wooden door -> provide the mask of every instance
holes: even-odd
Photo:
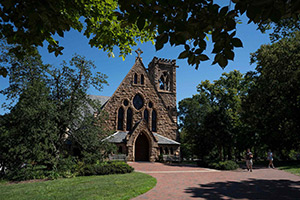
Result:
[[[136,140],[135,145],[135,161],[149,161],[149,143],[148,139],[146,135],[142,133],[141,132]]]

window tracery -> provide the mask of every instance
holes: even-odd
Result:
[[[168,72],[163,72],[161,76],[160,75],[159,84],[159,89],[162,90],[170,91],[171,90],[170,85],[170,77]]]

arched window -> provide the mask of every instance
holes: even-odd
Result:
[[[132,129],[132,110],[133,109],[129,108],[127,110],[127,117],[126,126],[126,130],[129,131]]]
[[[170,85],[169,76],[167,76],[166,79],[165,86],[165,90],[171,91],[170,90]]]
[[[143,107],[144,103],[143,98],[142,99],[141,95],[137,94],[137,96],[136,94],[133,100],[133,104],[136,109],[139,110]]]
[[[134,84],[137,84],[137,78],[138,80],[137,75],[135,72],[134,77]]]
[[[161,78],[159,80],[159,88],[160,90],[164,90],[165,89],[164,86],[164,78],[162,75]]]
[[[144,75],[141,75],[141,83],[143,86],[144,82]]]
[[[118,125],[117,129],[120,130],[125,130],[123,128],[124,114],[124,110],[121,106],[118,111]]]
[[[157,115],[155,110],[153,110],[152,113],[152,131],[155,132],[157,131]]]
[[[160,77],[159,82],[159,89],[162,90],[166,90],[170,91],[171,90],[170,79],[169,73],[165,71],[165,73],[164,71]]]
[[[145,119],[148,124],[149,122],[149,113],[147,109],[145,109],[144,112],[144,119]]]
[[[165,147],[165,154],[167,154],[168,156],[169,152],[169,151],[167,147]]]

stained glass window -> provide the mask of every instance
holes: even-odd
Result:
[[[145,119],[148,124],[149,122],[149,114],[147,109],[145,109],[144,112],[144,119]]]
[[[137,74],[135,72],[134,77],[134,84],[137,84]]]
[[[118,111],[118,130],[123,130],[123,126],[124,116],[124,110],[121,106]]]
[[[126,129],[128,131],[130,131],[132,127],[132,109],[130,108],[128,108],[127,113]]]
[[[155,110],[153,110],[152,113],[152,131],[155,132],[157,131],[157,115]]]
[[[141,75],[141,83],[143,86],[144,82],[144,75]]]
[[[141,95],[137,94],[137,96],[136,94],[133,100],[133,104],[136,109],[139,110],[143,107],[144,102],[143,101],[143,97],[142,99]]]

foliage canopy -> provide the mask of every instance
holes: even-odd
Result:
[[[1,2],[0,23],[0,36],[6,38],[9,44],[19,44],[27,50],[37,46],[43,46],[44,41],[48,41],[48,50],[56,55],[62,54],[63,47],[52,37],[55,35],[64,36],[64,32],[73,29],[83,33],[89,40],[90,45],[112,53],[113,47],[117,46],[120,50],[120,57],[131,52],[131,47],[137,45],[138,39],[142,42],[155,39],[156,50],[162,49],[165,44],[176,45],[183,45],[185,49],[178,58],[186,58],[189,64],[199,66],[200,62],[208,60],[208,56],[204,52],[207,46],[205,39],[211,33],[214,46],[212,53],[216,54],[212,64],[219,64],[223,69],[228,64],[228,60],[234,60],[234,48],[243,46],[241,40],[235,36],[236,26],[239,22],[238,18],[245,13],[251,22],[257,24],[261,30],[265,30],[271,22],[284,27],[285,23],[280,23],[287,19],[293,19],[295,26],[299,24],[300,5],[298,1],[282,0],[275,1],[265,0],[235,0],[229,1],[228,6],[221,6],[213,0],[189,1],[172,0],[174,1],[156,0],[143,1],[135,0],[122,1],[108,0],[83,0],[79,1],[57,0],[36,1],[32,0],[13,0]],[[0,68],[1,75],[5,75],[5,68]],[[18,46],[14,51],[21,52]]]
[[[86,163],[94,163],[102,160],[106,152],[112,150],[111,146],[102,140],[111,133],[104,130],[103,122],[105,118],[105,113],[101,112],[101,105],[97,102],[91,100],[87,94],[88,88],[92,86],[100,90],[106,82],[106,75],[99,73],[93,74],[91,69],[95,67],[92,61],[87,60],[81,56],[75,55],[69,63],[63,62],[59,69],[42,63],[39,53],[35,49],[35,54],[31,54],[25,53],[22,59],[17,57],[11,52],[7,50],[2,56],[6,58],[9,73],[10,83],[9,87],[0,92],[8,97],[8,99],[15,100],[16,104],[5,105],[10,109],[10,113],[0,117],[0,128],[1,132],[0,137],[0,149],[1,153],[0,164],[3,170],[18,172],[21,167],[41,165],[46,166],[48,170],[56,170],[62,161],[69,156],[73,156]]]

